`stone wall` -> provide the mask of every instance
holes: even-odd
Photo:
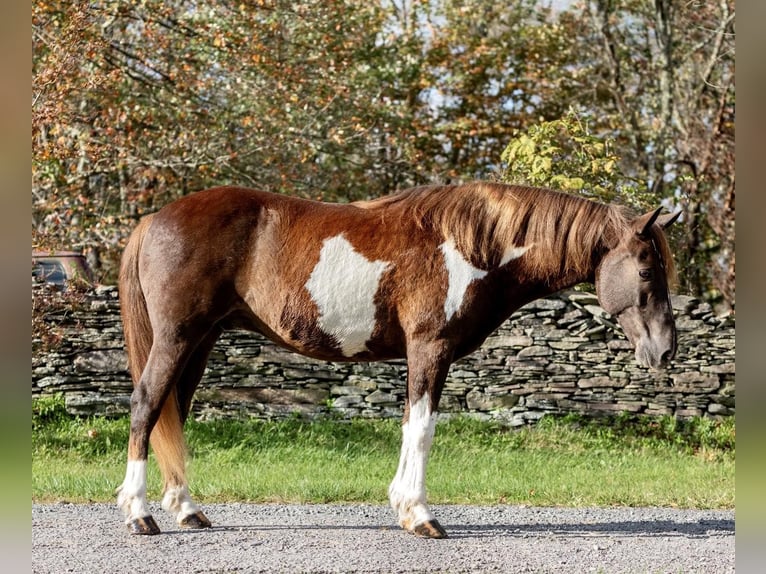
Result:
[[[627,412],[685,417],[697,415],[724,416],[735,413],[735,328],[733,316],[715,317],[709,305],[683,295],[672,298],[677,320],[679,350],[671,368],[656,374],[638,366],[627,341],[591,294],[572,291],[531,303],[518,311],[474,353],[452,365],[439,408],[443,413],[466,412],[516,425],[535,422],[546,413],[578,412],[588,414]],[[333,413],[346,417],[401,417],[405,388],[405,366],[403,361],[376,363],[334,363],[315,361],[278,348],[258,335],[242,332],[226,332],[214,349],[193,406],[195,417],[276,417]],[[130,379],[127,373],[116,287],[99,287],[72,308],[49,312],[45,318],[59,344],[47,353],[38,349],[33,355],[32,394],[64,392],[68,411],[74,414],[119,414],[129,412]]]

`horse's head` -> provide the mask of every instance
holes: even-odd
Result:
[[[654,369],[664,367],[674,356],[676,349],[676,330],[669,294],[667,265],[672,265],[672,261],[665,261],[669,256],[666,241],[661,230],[672,224],[681,213],[660,216],[661,208],[634,219],[630,230],[626,232],[615,247],[606,253],[596,271],[596,290],[601,306],[616,318],[623,328],[628,339],[635,348],[636,361],[640,364]]]

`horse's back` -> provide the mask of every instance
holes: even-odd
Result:
[[[402,345],[398,330],[392,338],[388,311],[377,307],[374,299],[384,272],[392,270],[392,263],[376,257],[386,243],[379,220],[365,210],[350,205],[325,203],[235,187],[221,187],[199,192],[173,202],[153,215],[143,244],[141,277],[148,304],[170,322],[195,318],[227,328],[242,328],[258,331],[294,351],[324,359],[340,359],[402,355]],[[379,352],[374,353],[365,345],[379,325]]]

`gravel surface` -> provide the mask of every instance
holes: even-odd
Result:
[[[153,504],[154,517],[164,533],[150,537],[129,535],[114,504],[60,504],[32,505],[32,571],[36,573],[191,572],[496,572],[519,573],[537,572],[730,573],[735,569],[735,511],[706,511],[651,508],[546,508],[507,506],[434,506],[434,512],[451,537],[444,540],[422,540],[399,529],[389,507],[365,505],[287,505],[223,504],[203,506],[214,527],[199,531],[179,531],[171,517]]]

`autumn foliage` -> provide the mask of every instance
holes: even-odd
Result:
[[[76,248],[86,251],[102,281],[113,282],[121,249],[137,218],[180,196],[214,185],[235,184],[321,199],[344,201],[373,197],[415,184],[525,175],[528,183],[583,189],[628,182],[611,195],[617,200],[638,199],[684,209],[685,231],[677,239],[684,289],[732,307],[734,303],[734,1],[674,3],[668,0],[649,3],[624,0],[571,3],[562,11],[534,1],[441,0],[288,2],[281,0],[197,3],[185,0],[33,1],[33,244],[38,247]],[[528,167],[508,165],[508,145],[518,141],[516,152],[530,150],[530,142],[556,139],[551,130],[562,122],[580,123],[598,168],[591,173],[541,152]]]

